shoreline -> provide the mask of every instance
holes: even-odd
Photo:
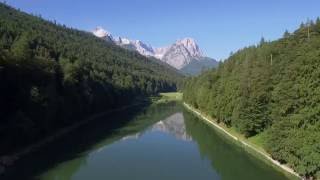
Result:
[[[66,127],[64,127],[60,129],[56,132],[52,134],[37,142],[31,144],[17,151],[10,154],[5,154],[0,156],[0,175],[6,172],[6,170],[15,164],[15,161],[17,161],[22,157],[31,153],[37,150],[46,145],[59,138],[84,125],[97,118],[107,115],[107,114],[127,109],[133,107],[137,106],[141,106],[144,102],[140,102],[142,103],[136,103],[129,105],[106,111],[94,114],[82,120],[81,121]]]
[[[59,138],[64,136],[76,129],[84,125],[97,118],[107,115],[107,114],[120,111],[125,110],[132,107],[144,105],[142,104],[150,104],[148,105],[166,103],[173,101],[179,101],[179,100],[170,96],[171,95],[165,95],[169,93],[162,93],[161,95],[160,93],[160,98],[155,101],[152,101],[152,96],[147,98],[150,99],[146,101],[144,100],[139,100],[134,103],[127,105],[114,109],[109,110],[94,114],[91,115],[84,119],[69,126],[60,128],[54,133],[42,139],[37,142],[32,143],[22,148],[21,149],[11,153],[0,155],[0,175],[1,175],[6,172],[7,169],[16,164],[14,163],[23,157],[37,150]]]
[[[208,123],[221,131],[225,134],[232,138],[234,140],[241,143],[242,146],[248,147],[259,154],[274,165],[291,174],[300,179],[304,179],[301,176],[292,169],[289,167],[285,165],[280,163],[279,161],[272,159],[272,157],[268,154],[264,152],[263,152],[250,144],[233,135],[218,124],[215,122],[206,117],[203,113],[184,102],[183,103],[183,104],[186,108],[200,117]]]

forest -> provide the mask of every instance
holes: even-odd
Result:
[[[59,128],[67,126],[81,120],[89,115],[131,104],[137,99],[163,92],[176,91],[183,77],[178,71],[159,61],[142,56],[135,52],[123,49],[102,39],[97,38],[89,32],[81,31],[59,24],[55,21],[48,21],[39,16],[29,15],[4,4],[0,2],[0,104],[1,108],[0,115],[0,154],[10,152],[22,146],[35,141],[53,132]]]
[[[231,54],[229,58],[219,64],[218,68],[207,71],[196,77],[191,77],[185,82],[183,100],[215,119],[219,123],[232,127],[247,137],[261,136],[263,140],[262,144],[264,149],[276,160],[291,167],[303,177],[320,179],[320,65],[320,18],[315,21],[310,21],[301,24],[299,28],[293,32],[286,31],[280,40],[268,42],[262,38],[259,44],[247,47]]]

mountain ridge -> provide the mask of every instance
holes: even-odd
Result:
[[[176,69],[160,61],[143,56],[136,52],[130,51],[95,37],[91,33],[67,27],[15,9],[0,2],[0,79],[1,83],[0,90],[0,105],[3,109],[0,113],[0,131],[1,137],[0,154],[5,154],[16,151],[53,134],[62,128],[83,122],[86,117],[104,112],[109,112],[116,109],[127,107],[132,104],[148,104],[149,96],[164,92],[177,91],[179,83],[182,83],[183,77]],[[99,31],[97,35],[103,37],[109,32]],[[0,162],[0,176],[3,165]],[[109,34],[109,41],[113,37]]]
[[[98,26],[92,32],[96,37],[102,38],[117,45],[127,49],[136,51],[145,56],[149,57],[153,57],[160,60],[181,71],[182,73],[192,75],[196,75],[205,69],[209,69],[218,65],[218,63],[214,58],[206,57],[194,39],[189,37],[178,40],[174,43],[168,46],[156,48],[139,40],[131,40],[127,38],[119,37],[113,37],[111,33]],[[193,69],[186,71],[183,70],[191,68]]]

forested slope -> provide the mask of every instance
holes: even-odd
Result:
[[[299,29],[292,33],[285,32],[283,38],[272,42],[266,42],[262,39],[260,44],[242,49],[232,55],[216,69],[203,73],[197,77],[191,78],[186,82],[184,92],[184,101],[190,104],[213,117],[218,121],[235,128],[247,137],[263,134],[264,147],[273,157],[282,163],[286,163],[296,171],[303,176],[320,178],[320,67],[320,22],[318,18],[315,23],[311,21],[302,25]]]
[[[77,30],[56,23],[44,20],[40,17],[32,16],[0,3],[0,108],[0,153],[6,152],[11,149],[24,143],[28,143],[53,131],[57,128],[73,123],[92,113],[103,111],[129,104],[136,98],[167,91],[176,91],[178,82],[183,78],[176,70],[163,63],[142,56],[137,53],[120,48],[95,37],[90,33]]]

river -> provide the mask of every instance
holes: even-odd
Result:
[[[189,112],[179,103],[168,103],[141,108],[137,107],[121,112],[116,112],[100,118],[78,129],[64,137],[59,139],[34,153],[23,158],[0,179],[28,179],[51,180],[104,180],[108,179],[115,180],[133,179],[138,180],[175,180],[179,179],[188,180],[205,180],[209,179],[238,180],[276,180],[289,179],[289,177],[257,158],[248,153],[242,148]]]

